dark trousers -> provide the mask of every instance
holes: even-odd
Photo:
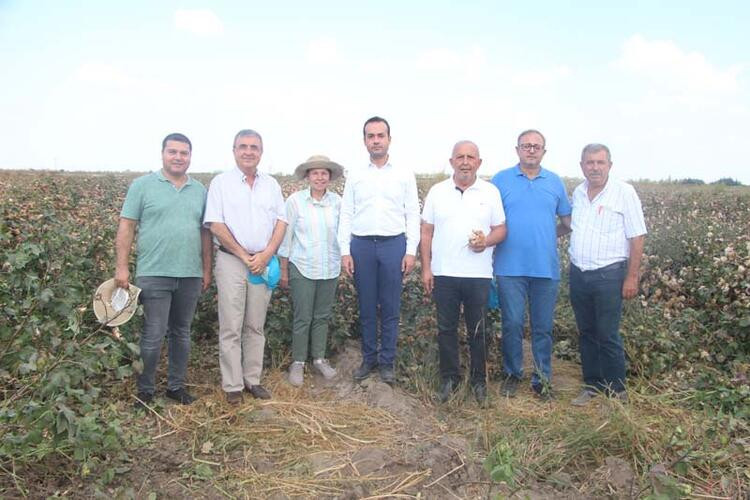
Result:
[[[584,383],[594,389],[609,392],[622,392],[625,388],[625,358],[623,344],[619,331],[622,308],[622,288],[626,272],[626,261],[592,271],[583,271],[571,264],[569,284],[571,305],[574,311],[579,332],[580,353]]]
[[[433,297],[436,303],[440,370],[442,380],[458,382],[461,378],[460,369],[458,336],[457,331],[461,307],[463,303],[464,314],[470,353],[470,381],[472,385],[484,385],[486,381],[485,365],[486,355],[486,327],[484,317],[491,279],[442,276],[434,276]]]
[[[191,342],[190,337],[190,328],[201,292],[202,278],[181,278],[145,276],[136,278],[136,285],[141,288],[140,301],[143,305],[144,315],[140,344],[140,352],[143,363],[143,371],[137,378],[138,392],[153,394],[155,390],[155,374],[165,336],[167,337],[168,355],[168,372],[167,389],[174,391],[183,387],[190,353]]]
[[[358,295],[359,313],[361,330],[363,362],[371,366],[393,367],[396,353],[402,284],[401,264],[407,247],[404,234],[395,237],[380,239],[375,237],[365,238],[353,236],[350,247],[355,269],[354,280]],[[380,314],[380,349],[378,349],[378,331],[377,324],[378,310]]]

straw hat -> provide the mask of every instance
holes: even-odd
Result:
[[[106,281],[99,286],[94,294],[93,305],[94,312],[99,322],[108,326],[113,327],[121,325],[131,319],[137,308],[138,304],[138,299],[141,289],[130,283],[128,290],[116,287],[114,278]]]
[[[342,176],[343,172],[343,166],[331,161],[327,156],[321,155],[313,155],[305,162],[296,167],[294,175],[301,180],[305,178],[309,170],[314,169],[321,168],[329,170],[330,174],[330,180],[333,181]]]

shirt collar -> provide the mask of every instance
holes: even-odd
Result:
[[[168,182],[171,184],[172,182],[164,176],[163,171],[164,170],[160,169],[154,173],[156,174],[158,180],[164,182]],[[187,178],[186,182],[180,187],[183,187],[189,185],[193,183],[193,179],[188,175],[186,173],[186,178]]]
[[[522,176],[526,177],[523,171],[520,166],[520,162],[514,167],[517,176]],[[547,173],[546,169],[542,166],[540,164],[540,169],[539,174],[534,178],[536,178],[543,177],[541,178],[547,177]]]
[[[246,174],[239,169],[239,167],[235,166],[232,170],[232,171],[235,176],[235,177],[239,178],[242,183],[246,183]],[[256,169],[255,179],[257,181],[261,180],[264,176],[265,174],[261,172]]]
[[[470,190],[477,189],[478,187],[478,183],[479,179],[478,175],[475,180],[471,185],[467,187],[462,189],[456,184],[454,179],[451,175],[450,180],[454,189],[462,193],[466,193],[465,192]]]
[[[382,167],[378,167],[373,163],[370,161],[368,165],[368,168],[373,168],[382,170],[387,169],[393,168],[392,164],[391,163],[389,159]]]
[[[317,200],[312,197],[311,188],[304,189],[304,199],[310,201],[314,204],[320,204],[324,205],[328,204],[331,194],[330,190],[326,190],[321,200]]]
[[[594,199],[595,199],[606,193],[612,183],[611,181],[612,179],[613,178],[609,177],[605,185],[600,192],[596,195]],[[583,188],[585,193],[588,195],[589,180],[585,179],[584,178]]]

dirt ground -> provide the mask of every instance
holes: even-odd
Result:
[[[513,498],[545,499],[586,497],[562,474],[548,482],[529,481],[514,488],[492,482],[482,465],[492,438],[488,430],[497,424],[498,410],[506,405],[522,405],[525,412],[548,411],[555,405],[568,405],[579,389],[579,367],[569,362],[554,360],[555,401],[545,403],[534,398],[526,380],[516,399],[499,397],[499,382],[489,381],[490,401],[481,409],[465,387],[447,404],[439,404],[426,394],[423,399],[381,382],[376,374],[358,384],[350,376],[360,362],[359,345],[353,342],[332,360],[340,375],[330,382],[307,371],[303,388],[294,388],[287,383],[283,371],[269,371],[263,381],[273,394],[272,401],[258,401],[247,396],[239,407],[229,407],[224,399],[215,358],[192,363],[190,391],[201,398],[189,408],[161,401],[152,413],[136,414],[123,405],[122,413],[130,415],[124,425],[151,439],[146,443],[133,449],[113,480],[105,486],[90,480],[76,480],[68,484],[43,484],[40,496],[135,498],[317,498],[355,499],[366,498],[492,498],[499,494]],[[635,478],[629,464],[612,456],[599,469],[592,471],[592,480],[603,481],[625,498]]]

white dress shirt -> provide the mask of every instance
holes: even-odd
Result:
[[[489,247],[478,253],[470,249],[468,245],[472,230],[482,230],[486,236],[492,228],[506,222],[499,190],[492,184],[479,178],[462,193],[457,187],[452,177],[434,185],[426,195],[422,217],[426,223],[434,225],[433,238],[431,248],[431,269],[434,276],[444,276],[478,278],[492,278],[492,263],[494,247]]]
[[[572,231],[569,249],[570,261],[578,268],[585,271],[595,270],[628,259],[630,249],[628,239],[646,234],[646,228],[640,200],[634,188],[625,182],[610,177],[602,191],[591,201],[588,196],[588,180],[577,186],[572,195]]]
[[[412,171],[402,167],[395,167],[389,162],[382,167],[377,167],[371,163],[365,168],[356,170],[347,178],[343,195],[338,235],[339,244],[342,256],[350,255],[350,242],[352,235],[363,236],[392,236],[405,233],[406,239],[406,254],[415,255],[420,237],[420,229],[419,202],[415,176]]]
[[[271,176],[265,173],[257,172],[252,188],[246,181],[246,176],[236,167],[231,170],[220,174],[213,178],[209,188],[204,223],[220,222],[225,224],[238,243],[250,253],[256,253],[265,249],[269,242],[277,221],[286,222],[284,199],[278,182]]]

